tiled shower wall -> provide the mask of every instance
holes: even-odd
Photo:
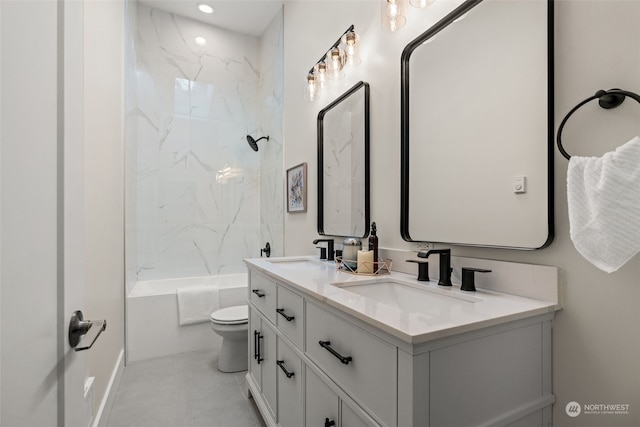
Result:
[[[243,258],[260,256],[260,250],[267,240],[272,244],[274,255],[282,254],[283,228],[282,103],[283,99],[282,64],[282,12],[278,13],[261,38],[239,34],[165,12],[138,5],[136,12],[134,38],[135,74],[128,83],[128,91],[135,91],[127,117],[127,171],[136,177],[127,180],[127,201],[128,265],[135,280],[238,273],[245,271]],[[260,152],[251,151],[245,136],[270,135],[270,141],[259,141]],[[206,46],[197,46],[194,40],[199,35],[207,40]]]

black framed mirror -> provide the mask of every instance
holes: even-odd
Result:
[[[370,187],[369,164],[370,160],[369,141],[369,83],[360,81],[318,113],[317,124],[318,200],[317,230],[320,235],[364,238],[368,236],[370,219]]]
[[[496,1],[468,0],[406,46],[401,58],[401,233],[404,240],[519,249],[539,249],[550,245],[553,235],[553,0]]]

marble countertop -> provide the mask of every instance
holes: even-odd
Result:
[[[413,275],[397,272],[381,276],[361,276],[339,270],[335,262],[320,260],[315,257],[247,258],[246,263],[249,268],[272,276],[279,282],[290,286],[306,296],[323,302],[355,317],[368,324],[384,331],[407,343],[416,344],[517,320],[553,312],[561,308],[557,302],[532,299],[510,294],[482,289],[472,292],[460,291],[460,285],[455,283],[452,287],[440,287],[435,281],[418,282]],[[348,285],[364,284],[381,281],[403,283],[411,287],[425,291],[439,299],[437,303],[421,306],[414,310],[401,310],[391,301],[381,301],[349,291]]]

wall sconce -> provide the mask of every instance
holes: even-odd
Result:
[[[345,74],[345,69],[359,65],[361,61],[359,54],[360,36],[354,31],[354,25],[351,25],[333,45],[329,49],[325,55],[309,70],[306,79],[307,84],[305,94],[305,99],[309,101],[314,101],[321,92],[334,80],[338,80],[344,78]]]

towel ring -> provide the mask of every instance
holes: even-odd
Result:
[[[600,107],[607,109],[612,109],[617,107],[623,103],[625,97],[629,97],[640,103],[640,95],[632,92],[614,88],[607,91],[603,90],[599,90],[592,96],[584,100],[571,109],[562,121],[559,127],[557,137],[557,145],[559,150],[568,161],[571,157],[566,151],[562,145],[561,134],[562,136],[562,131],[568,119],[581,107],[585,104],[595,99],[598,99]]]

